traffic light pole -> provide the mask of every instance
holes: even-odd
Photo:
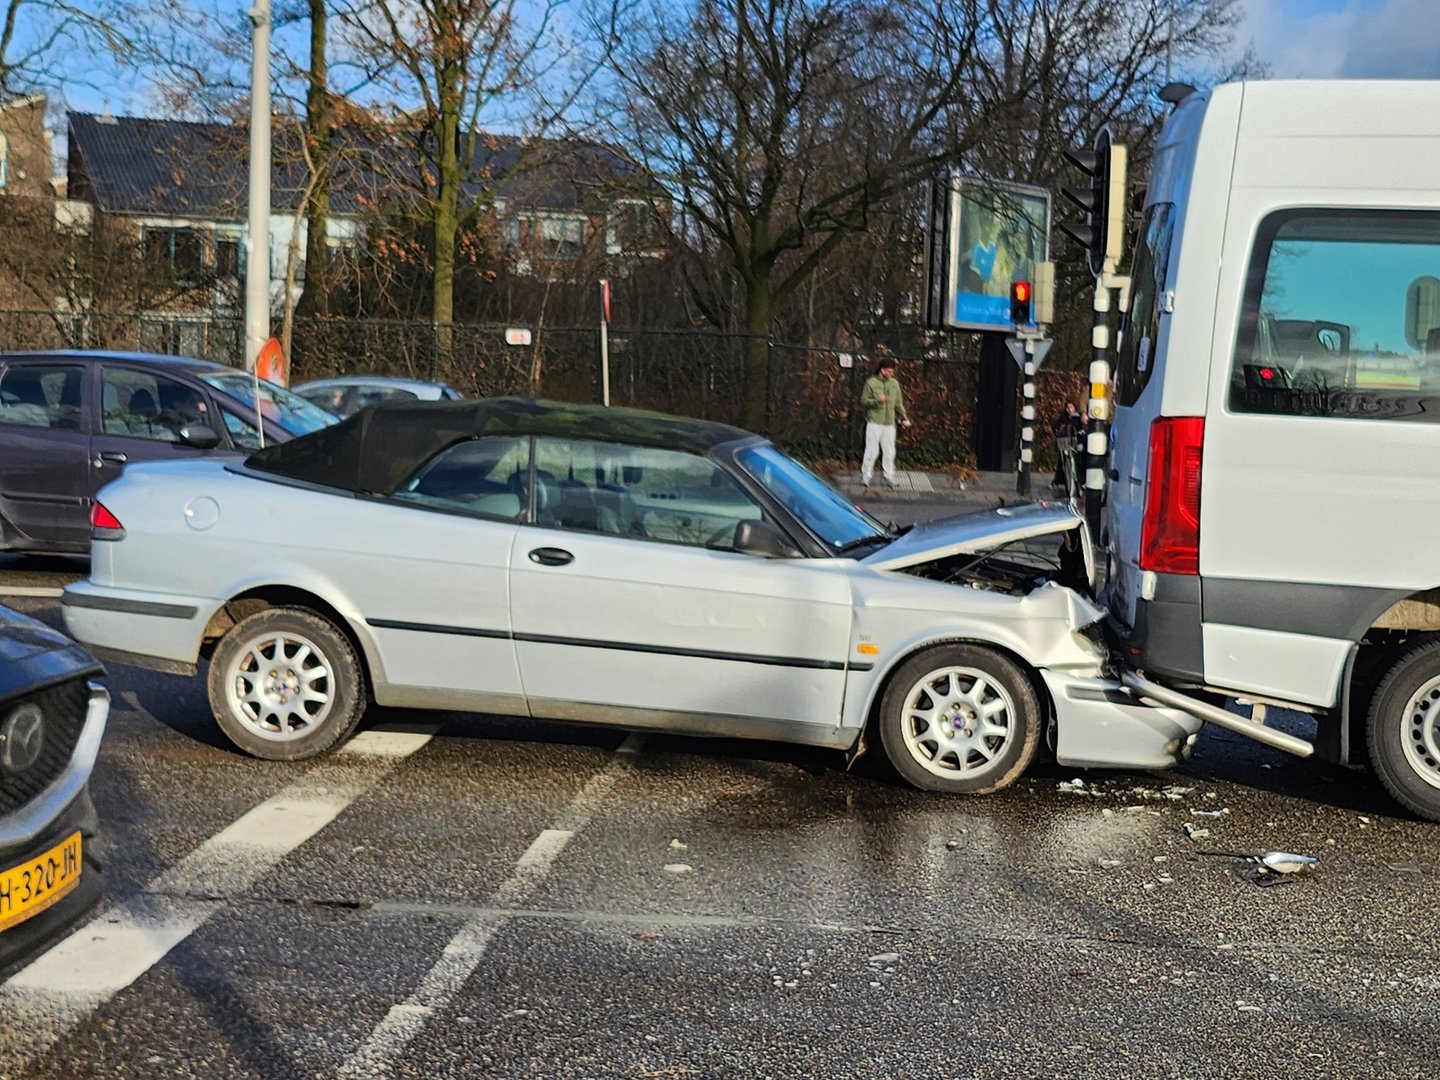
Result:
[[[1007,340],[1006,344],[1023,373],[1021,447],[1016,489],[1019,496],[1031,495],[1036,389],[1036,373],[1052,343],[1044,334],[1044,330],[1038,327],[1017,326],[1015,336]]]
[[[1123,314],[1129,307],[1131,278],[1116,272],[1115,259],[1106,260],[1103,271],[1096,279],[1092,308],[1092,353],[1089,371],[1089,422],[1085,438],[1084,506],[1087,529],[1097,549],[1101,540],[1101,518],[1109,453],[1111,363],[1110,358],[1110,329],[1111,289],[1119,291],[1118,309]],[[1103,584],[1106,560],[1098,560],[1096,586]]]

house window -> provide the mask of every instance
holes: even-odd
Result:
[[[648,203],[637,201],[625,201],[617,204],[612,208],[607,229],[607,245],[612,254],[649,252],[661,247],[658,224],[654,209]]]
[[[240,240],[234,237],[218,236],[215,243],[215,268],[216,276],[223,279],[235,279],[241,276],[242,257]]]
[[[576,261],[584,255],[586,218],[582,217],[566,217],[550,215],[536,215],[511,219],[506,230],[510,242],[524,252],[542,260],[555,261]]]
[[[142,234],[142,246],[147,264],[156,272],[164,275],[173,284],[182,286],[198,284],[204,272],[202,235],[196,230],[187,228],[146,228]]]

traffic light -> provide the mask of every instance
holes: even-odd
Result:
[[[1010,288],[1010,321],[1018,325],[1029,325],[1033,322],[1031,313],[1032,297],[1031,284],[1027,281],[1013,281]]]
[[[1091,178],[1090,186],[1082,188],[1062,187],[1062,194],[1086,211],[1085,222],[1060,224],[1060,229],[1086,249],[1090,271],[1097,276],[1103,272],[1107,259],[1117,263],[1122,256],[1127,212],[1126,148],[1113,142],[1109,128],[1103,126],[1097,134],[1093,149],[1065,152],[1065,158]]]

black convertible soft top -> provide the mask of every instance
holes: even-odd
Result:
[[[456,442],[487,435],[534,435],[617,442],[703,453],[723,443],[754,437],[749,432],[727,425],[635,409],[518,398],[494,398],[453,401],[390,400],[374,405],[333,426],[256,452],[246,460],[247,467],[301,481],[357,492],[388,495],[435,454]]]

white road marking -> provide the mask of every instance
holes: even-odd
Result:
[[[494,937],[511,915],[486,911],[466,921],[408,999],[392,1007],[364,1044],[348,1057],[337,1073],[340,1080],[368,1080],[389,1074],[395,1062],[436,1013],[444,1010],[477,969]],[[560,814],[559,827],[542,831],[517,861],[511,873],[496,890],[495,901],[501,908],[509,908],[524,902],[533,893],[570,840],[589,823],[601,801],[629,766],[623,759],[635,756],[643,745],[646,736],[633,732],[617,750],[617,759],[595,774]]]
[[[300,780],[259,804],[151,881],[141,894],[91,920],[0,986],[0,1014],[7,1017],[6,1031],[0,1033],[0,1054],[8,1061],[39,1056],[104,1003],[139,978],[210,917],[221,904],[208,898],[243,892],[323,828],[406,757],[429,742],[432,732],[365,731],[338,750],[336,758],[366,757],[377,761],[374,769],[356,776],[354,762],[317,765]]]

